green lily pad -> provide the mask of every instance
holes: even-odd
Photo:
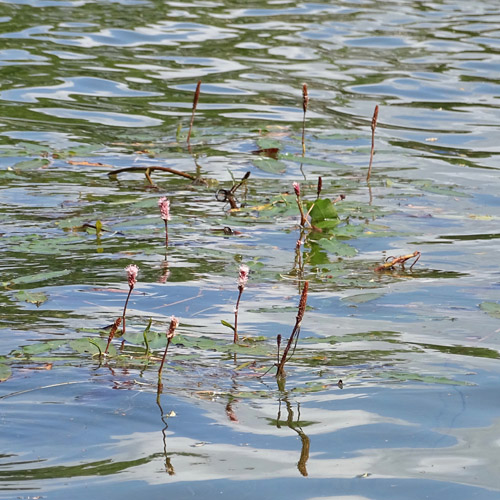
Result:
[[[263,171],[269,173],[275,174],[282,173],[286,171],[286,165],[284,162],[270,158],[256,158],[253,162],[254,166]]]
[[[6,365],[7,364],[0,363],[0,382],[3,382],[7,380],[12,375],[12,371],[10,366]]]
[[[353,295],[340,299],[344,302],[355,304],[360,304],[375,300],[385,295],[385,293],[379,292],[372,292],[370,293],[366,293]]]
[[[25,160],[18,162],[11,168],[19,170],[36,170],[47,166],[50,162],[46,159],[37,158],[37,159]]]
[[[48,296],[43,292],[33,292],[25,290],[20,290],[15,296],[17,300],[22,301],[29,303],[35,304],[39,306],[48,300]]]
[[[323,238],[318,241],[318,245],[325,250],[330,253],[338,255],[342,257],[352,257],[357,254],[357,250],[353,247],[347,244],[341,242],[335,239],[329,239]]]
[[[500,319],[500,305],[499,303],[491,302],[484,302],[479,305],[479,306],[481,310],[485,312],[492,317]]]
[[[15,285],[31,283],[40,282],[67,275],[72,271],[69,270],[63,270],[59,271],[51,271],[33,274],[31,275],[19,277],[12,280],[8,282],[4,282],[4,287],[8,284]]]
[[[395,379],[402,382],[409,381],[417,381],[429,384],[441,384],[463,386],[471,386],[476,385],[468,382],[459,381],[440,376],[424,375],[400,372],[399,373],[393,372],[382,374],[378,374],[384,378]]]
[[[338,219],[338,214],[336,209],[334,205],[330,199],[319,199],[314,202],[314,205],[312,209],[310,208],[313,204],[313,202],[308,202],[307,205],[310,210],[310,215],[313,226],[322,221],[329,219]]]

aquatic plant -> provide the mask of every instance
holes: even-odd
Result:
[[[164,220],[165,228],[165,251],[168,247],[168,221],[171,220],[170,211],[170,200],[165,197],[161,197],[158,201],[158,205],[160,209],[161,218]]]
[[[162,387],[162,382],[161,382],[163,367],[166,359],[169,346],[171,342],[175,335],[175,331],[179,323],[179,319],[172,315],[171,318],[169,328],[166,335],[167,337],[167,342],[162,359],[158,372],[158,392],[160,392]]]
[[[300,184],[296,182],[293,182],[293,187],[296,197],[296,202],[298,206],[301,218],[300,219],[300,227],[304,227],[307,222],[307,218],[305,213],[304,212],[301,197],[301,193]]]
[[[221,320],[221,323],[225,326],[230,327],[233,331],[233,343],[237,343],[239,339],[238,330],[238,320],[239,306],[242,294],[248,281],[249,273],[249,267],[245,265],[241,265],[239,269],[239,273],[237,282],[238,284],[238,296],[235,307],[234,312],[234,325],[231,325],[228,321]]]
[[[302,137],[302,152],[304,156],[306,152],[305,139],[305,125],[306,115],[309,99],[308,92],[308,88],[306,83],[303,84],[302,92],[303,100],[302,98],[303,108],[303,116]]]
[[[122,320],[123,326],[122,328],[123,336],[126,332],[126,321],[125,317],[128,304],[130,296],[132,292],[137,281],[137,277],[139,270],[138,266],[134,264],[130,264],[124,269],[127,273],[128,284],[129,286],[129,291],[125,303],[122,316]]]
[[[374,152],[374,147],[375,131],[377,123],[378,117],[379,107],[380,106],[376,105],[374,111],[371,123],[371,145],[369,165],[368,171],[366,179],[368,182],[370,179],[371,174]]]
[[[187,142],[189,146],[194,120],[195,114],[200,94],[201,81],[202,80],[198,81],[194,96],[192,108],[192,112],[189,129],[187,137]]]
[[[389,256],[383,264],[373,269],[377,272],[393,269],[396,265],[400,265],[404,271],[405,264],[408,260],[415,259],[411,265],[410,268],[411,271],[413,267],[419,259],[421,255],[421,251],[414,251],[413,253],[401,256],[395,257]]]
[[[298,308],[295,325],[289,338],[280,360],[277,365],[277,369],[276,378],[284,378],[285,374],[284,367],[286,362],[290,359],[293,354],[293,351],[288,358],[288,354],[293,344],[296,345],[300,333],[300,329],[306,308],[308,293],[309,282],[305,280]],[[281,342],[281,335],[278,339],[278,349]]]
[[[247,171],[243,177],[240,182],[236,182],[234,177],[232,173],[230,172],[233,179],[233,185],[229,190],[221,188],[216,193],[216,200],[222,202],[230,204],[231,209],[238,209],[237,201],[235,196],[235,192],[242,186],[243,186],[250,175],[250,171]]]
[[[106,356],[108,353],[109,347],[113,338],[115,337],[116,332],[122,321],[122,317],[118,317],[115,321],[110,330],[110,332],[108,338],[106,347],[104,353]]]

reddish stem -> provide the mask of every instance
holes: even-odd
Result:
[[[239,293],[235,309],[234,333],[233,342],[234,343],[238,342],[239,338],[238,333],[238,317],[239,305],[242,293],[244,289],[243,285],[238,287]]]
[[[122,335],[125,335],[126,331],[126,320],[125,316],[129,300],[131,294],[134,287],[132,285],[129,289],[129,290],[126,301],[124,307],[122,317],[122,321],[123,325],[122,330]]]

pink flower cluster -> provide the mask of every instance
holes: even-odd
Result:
[[[179,323],[179,319],[172,315],[170,320],[170,324],[169,329],[167,333],[167,339],[171,340],[174,336],[175,334],[175,330],[177,327]]]
[[[165,221],[167,221],[171,220],[170,213],[170,201],[165,197],[161,197],[158,201],[158,205],[160,209],[161,214],[161,218]]]
[[[138,266],[134,264],[131,264],[124,269],[127,273],[128,283],[130,288],[134,287],[137,281],[137,277],[139,270]]]
[[[241,265],[239,269],[238,286],[242,288],[243,289],[248,281],[249,273],[249,267],[245,265]]]
[[[297,197],[301,196],[300,195],[300,184],[296,182],[293,182],[293,188]]]

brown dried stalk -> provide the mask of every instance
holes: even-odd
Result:
[[[192,108],[192,113],[190,123],[190,125],[187,137],[187,143],[189,144],[193,126],[195,114],[200,94],[201,81],[202,80],[198,81],[194,96]]]
[[[171,167],[153,166],[146,167],[140,166],[135,166],[131,167],[126,167],[109,172],[108,171],[108,176],[115,176],[121,173],[126,172],[144,172],[150,183],[153,184],[149,176],[150,172],[157,170],[166,172],[170,173],[187,178],[194,181],[200,181],[200,179],[193,175],[186,172],[170,168]]]
[[[404,266],[407,261],[415,257],[415,259],[410,267],[410,271],[419,259],[421,255],[421,251],[414,251],[413,253],[397,257],[388,257],[385,263],[373,269],[377,272],[392,269],[399,264],[403,270]]]
[[[108,338],[107,344],[105,349],[104,354],[107,354],[111,342],[115,335],[118,328],[121,323],[122,319],[122,317],[118,317],[111,328]]]
[[[285,377],[284,367],[289,358],[287,358],[290,349],[293,344],[297,342],[300,331],[301,324],[306,308],[308,292],[308,288],[309,284],[308,281],[305,281],[301,297],[298,308],[295,325],[289,338],[280,361],[277,367],[277,377]]]
[[[377,123],[378,117],[379,107],[380,106],[376,105],[374,111],[371,123],[371,129],[372,133],[371,142],[371,147],[370,156],[369,167],[366,180],[369,181],[370,179],[372,167],[373,158],[374,154],[374,147],[375,131]]]
[[[302,138],[302,150],[304,156],[306,151],[305,142],[305,125],[306,115],[309,99],[308,92],[308,88],[306,83],[304,83],[303,86],[302,91],[303,101],[303,117]]]

